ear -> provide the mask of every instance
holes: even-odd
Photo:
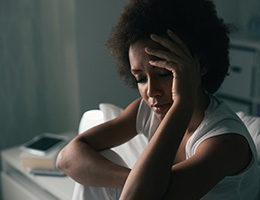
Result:
[[[203,75],[207,74],[208,70],[208,67],[206,66],[201,66],[200,69],[200,76],[205,76]]]
[[[204,54],[202,52],[196,55],[196,56],[200,64],[200,76],[202,76],[206,75],[208,71],[208,67],[206,63],[208,63],[204,61],[206,61]]]

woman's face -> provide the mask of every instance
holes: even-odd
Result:
[[[149,64],[149,61],[154,60],[159,60],[159,58],[149,55],[145,52],[145,48],[147,47],[165,50],[161,45],[153,41],[149,38],[138,40],[138,41],[131,45],[129,49],[129,57],[131,69],[131,72],[137,81],[138,89],[142,97],[147,104],[155,113],[158,119],[162,120],[167,112],[171,106],[173,102],[172,97],[172,83],[173,77],[171,72],[165,69],[155,67]]]

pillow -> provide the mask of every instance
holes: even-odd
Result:
[[[78,134],[80,134],[89,129],[95,126],[105,122],[113,119],[119,115],[123,110],[123,109],[119,107],[112,104],[106,103],[101,103],[99,106],[100,110],[96,109],[87,111],[83,114],[79,124],[79,127]]]
[[[148,142],[146,137],[143,134],[139,134],[127,142],[111,149],[114,151],[123,158],[125,163],[131,168],[132,168],[138,158],[143,151]],[[115,105],[107,103],[103,103],[99,105],[100,110],[103,112],[104,120],[105,121],[111,120],[118,116],[123,110],[123,109]]]
[[[99,106],[100,110],[96,109],[91,110],[87,111],[83,114],[79,124],[78,134],[80,134],[89,129],[95,126],[105,122],[113,119],[119,115],[123,110],[123,109],[115,105],[107,103],[100,103]]]
[[[257,161],[260,166],[260,117],[247,115],[246,114],[242,112],[238,112],[237,114],[245,124],[248,129],[248,130],[252,137],[256,146],[257,152]]]
[[[99,107],[103,114],[104,120],[104,122],[107,121],[111,120],[117,117],[123,110],[123,109],[113,104],[106,103],[102,103],[98,105],[100,106]]]
[[[104,116],[101,110],[90,110],[88,111],[87,111],[83,114],[79,124],[78,134],[80,134],[89,129],[95,126],[104,122]]]

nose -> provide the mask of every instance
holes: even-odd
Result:
[[[156,81],[152,79],[150,79],[148,80],[147,89],[147,96],[150,97],[157,97],[162,95],[163,91],[159,83]]]

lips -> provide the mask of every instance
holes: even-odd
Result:
[[[166,103],[168,104],[155,104],[151,106],[152,110],[157,113],[163,113],[167,112],[171,105],[171,103]]]

